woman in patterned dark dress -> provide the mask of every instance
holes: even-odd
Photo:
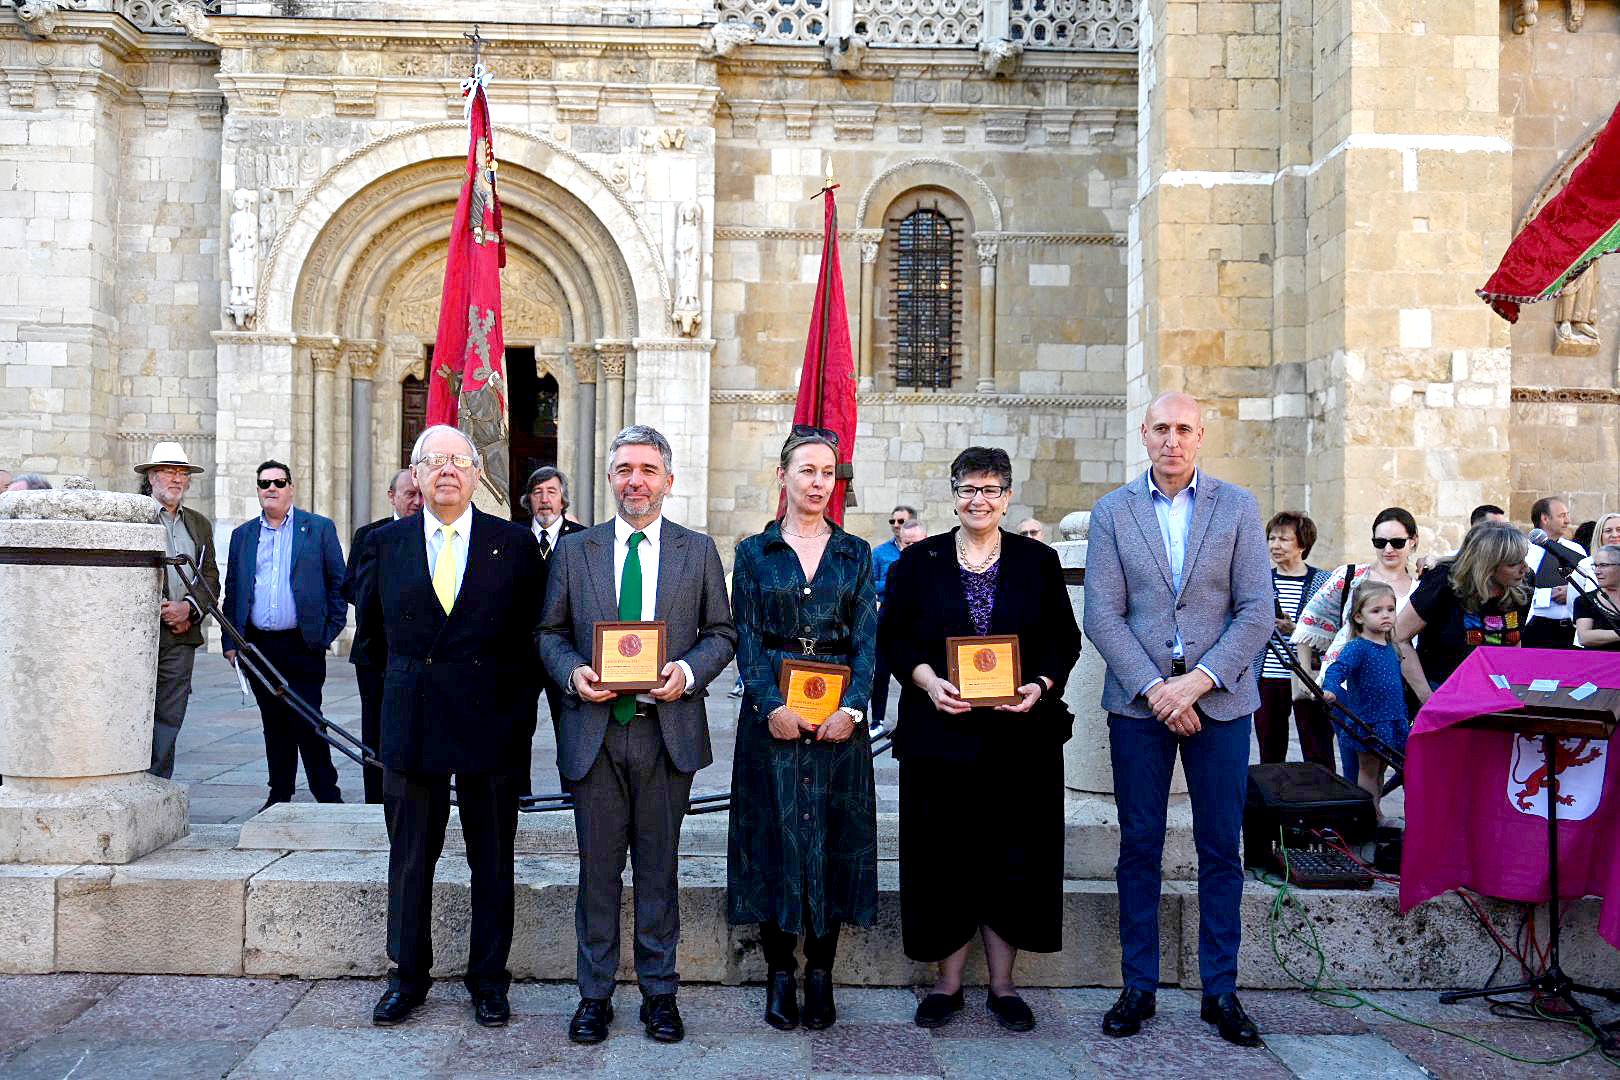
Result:
[[[768,970],[766,1022],[783,1031],[800,1024],[794,957],[798,934],[804,934],[805,970],[802,1022],[806,1028],[824,1029],[835,1021],[831,973],[841,924],[871,925],[877,912],[876,803],[869,734],[864,721],[874,670],[877,611],[869,545],[824,517],[836,486],[837,441],[831,432],[797,426],[781,451],[778,479],[786,489],[786,516],[737,546],[733,576],[733,608],[739,639],[737,660],[744,686],[734,757],[728,855],[728,920],[732,925],[758,923]],[[789,656],[850,666],[852,676],[835,713],[815,727],[786,706],[778,685],[781,662]]]
[[[900,763],[900,884],[904,951],[914,960],[939,963],[938,980],[916,1011],[915,1023],[927,1029],[944,1025],[963,1005],[961,981],[971,939],[982,937],[990,975],[987,1009],[1007,1030],[1028,1031],[1036,1020],[1017,992],[1011,975],[1018,950],[1053,952],[1061,949],[1064,823],[1062,746],[1071,733],[1073,718],[1061,699],[1082,644],[1056,551],[1042,543],[1000,529],[1011,502],[1012,467],[1005,451],[971,446],[952,462],[951,481],[960,528],[909,546],[890,571],[878,647],[903,686],[893,752]],[[1014,633],[1021,643],[1020,703],[971,708],[947,680],[946,637]]]

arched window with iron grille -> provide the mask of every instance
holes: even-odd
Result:
[[[890,293],[893,324],[893,371],[896,387],[944,389],[952,386],[961,321],[961,277],[957,227],[937,206],[918,208],[890,222],[893,255]]]

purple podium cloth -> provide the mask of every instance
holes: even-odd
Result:
[[[1477,715],[1523,708],[1514,693],[1495,686],[1493,673],[1520,685],[1538,678],[1556,679],[1563,688],[1590,682],[1601,688],[1620,688],[1620,652],[1482,647],[1476,649],[1421,709],[1409,738],[1405,778],[1407,826],[1404,841],[1400,893],[1401,911],[1458,886],[1514,901],[1543,902],[1549,898],[1544,763],[1538,744],[1509,733],[1458,726]],[[1612,945],[1620,949],[1620,746],[1597,741],[1565,739],[1560,753],[1559,860],[1561,898],[1605,897],[1598,932]]]

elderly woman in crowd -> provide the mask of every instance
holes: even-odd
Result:
[[[1441,563],[1425,575],[1397,616],[1395,635],[1400,645],[1411,646],[1416,638],[1415,662],[1421,666],[1420,680],[1403,658],[1408,683],[1414,685],[1420,699],[1426,701],[1431,691],[1445,681],[1473,649],[1481,645],[1518,646],[1529,610],[1531,595],[1525,562],[1529,541],[1509,524],[1486,522],[1469,529],[1456,556]]]
[[[1398,610],[1403,610],[1418,580],[1412,572],[1418,545],[1418,530],[1414,517],[1404,508],[1390,507],[1379,512],[1372,522],[1371,541],[1374,557],[1372,563],[1350,563],[1336,569],[1308,600],[1291,637],[1304,668],[1323,673],[1356,634],[1349,620],[1358,587],[1365,581],[1379,581],[1390,586],[1396,597]],[[1353,782],[1360,776],[1357,753],[1350,737],[1340,730],[1338,740],[1342,774]],[[1414,696],[1408,704],[1414,709],[1419,700]]]
[[[1028,1031],[1036,1022],[1012,981],[1017,951],[1053,952],[1061,948],[1063,852],[1063,747],[1074,719],[1062,702],[1063,687],[1082,647],[1056,550],[1001,528],[1012,499],[1012,469],[1005,451],[971,446],[954,459],[950,478],[959,527],[907,547],[890,573],[879,633],[880,650],[903,687],[893,752],[900,763],[900,880],[903,947],[911,959],[940,964],[936,984],[915,1012],[917,1026],[939,1028],[963,1007],[962,978],[969,945],[975,935],[983,939],[990,977],[987,1009],[1007,1030]],[[1016,634],[1022,657],[1017,703],[975,707],[948,678],[947,637]]]
[[[825,517],[836,487],[837,439],[832,431],[796,426],[782,449],[776,477],[786,492],[785,516],[737,546],[732,586],[739,668],[744,685],[734,757],[728,855],[728,921],[733,924],[758,923],[768,971],[766,1022],[778,1029],[824,1029],[836,1021],[831,972],[841,924],[872,925],[877,901],[876,802],[870,741],[864,717],[874,673],[877,614],[870,547]],[[779,670],[787,657],[847,666],[852,670],[835,712],[817,724],[791,709],[779,687]],[[805,970],[802,1014],[797,997],[795,947],[804,936]]]
[[[1253,719],[1262,763],[1284,762],[1287,755],[1290,713],[1297,728],[1303,760],[1334,768],[1332,723],[1317,703],[1309,697],[1294,699],[1292,671],[1269,644],[1256,667],[1262,699]],[[1276,514],[1267,524],[1268,549],[1273,563],[1272,576],[1276,608],[1274,614],[1277,633],[1286,642],[1293,635],[1308,599],[1328,580],[1328,572],[1305,562],[1317,539],[1315,522],[1303,513],[1287,511]]]
[[[1574,602],[1577,643],[1587,649],[1620,650],[1620,543],[1610,542],[1597,547],[1590,559],[1587,571],[1595,576],[1597,587],[1593,595],[1579,595]],[[1604,517],[1620,523],[1620,515],[1611,514]],[[1601,531],[1594,531],[1596,536],[1603,535]]]

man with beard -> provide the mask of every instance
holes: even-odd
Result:
[[[549,676],[565,688],[558,752],[558,770],[573,799],[579,855],[579,888],[576,906],[577,976],[581,1000],[568,1029],[570,1040],[587,1045],[605,1040],[613,1013],[611,1002],[619,960],[622,878],[627,852],[633,854],[635,968],[644,1000],[639,1014],[649,1039],[678,1043],[685,1031],[676,1003],[676,951],[679,934],[678,842],[695,772],[713,761],[702,691],[733,658],[736,642],[720,557],[712,539],[661,518],[662,503],[673,486],[672,450],[662,433],[639,424],[619,432],[608,448],[609,480],[619,513],[558,547],[537,638]],[[602,680],[592,666],[596,622],[662,620],[669,659],[660,672],[664,682],[649,693],[620,695],[597,687]]]
[[[165,568],[159,613],[161,622],[152,755],[150,773],[172,779],[176,744],[189,701],[196,649],[203,644],[202,609],[188,594],[179,567]],[[160,503],[160,522],[166,531],[166,554],[171,557],[186,555],[195,563],[196,569],[186,568],[186,577],[197,572],[217,598],[219,581],[212,524],[202,513],[181,505],[194,475],[204,471],[201,467],[191,464],[181,444],[170,442],[157,443],[150,460],[134,468],[150,484],[152,497]]]
[[[570,504],[567,476],[554,466],[542,466],[531,473],[526,486],[526,506],[532,516],[531,529],[539,546],[542,567],[540,590],[542,602],[547,588],[551,558],[562,537],[585,531],[585,527],[567,518],[566,513]],[[541,671],[541,684],[547,700],[555,734],[560,734],[559,728],[562,703],[562,691],[558,684]],[[531,794],[529,763],[522,764],[521,794]]]

